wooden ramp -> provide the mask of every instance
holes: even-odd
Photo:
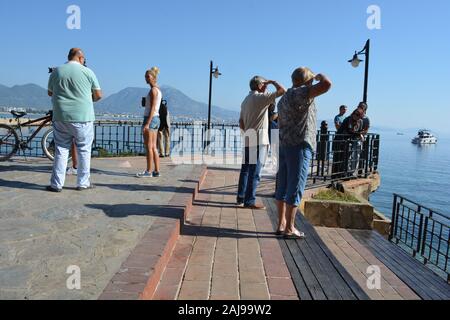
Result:
[[[370,233],[354,230],[349,233],[364,246],[393,272],[418,295],[421,299],[428,300],[450,300],[450,285],[442,278],[437,275],[431,270],[412,257],[398,246],[386,240],[376,233]]]
[[[297,218],[297,223],[305,233],[307,237],[306,240],[280,240],[284,257],[289,269],[301,300],[368,300],[370,298],[340,263],[322,240],[317,232],[300,214]],[[265,201],[273,223],[275,227],[277,221],[277,214],[274,200],[267,198]]]
[[[297,218],[297,225],[308,237],[304,240],[280,240],[283,254],[300,298],[304,300],[417,300],[450,300],[450,285],[431,270],[374,231],[336,229],[332,228],[314,227],[309,223],[303,215],[299,214]],[[381,274],[381,288],[372,288],[367,284],[372,274],[370,268],[374,266],[379,267]],[[268,213],[275,229],[277,221],[276,201],[265,197],[264,201],[268,208]]]
[[[450,299],[450,285],[397,247],[373,231],[358,231],[341,229],[314,227],[299,213],[296,224],[308,237],[304,240],[288,240],[275,236],[278,215],[273,195],[274,179],[263,179],[259,191],[260,199],[268,209],[259,211],[237,208],[235,202],[239,170],[228,168],[209,168],[205,182],[195,199],[167,267],[162,276],[153,299],[166,300],[170,299],[193,300],[264,300],[271,299],[292,300],[393,300]],[[380,271],[379,286],[373,286],[373,267]]]

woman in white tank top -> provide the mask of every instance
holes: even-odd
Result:
[[[157,83],[157,79],[159,74],[159,68],[155,67],[147,71],[145,75],[146,82],[150,85],[151,90],[145,100],[145,105],[143,127],[142,126],[143,131],[144,145],[146,150],[147,168],[144,172],[138,173],[136,176],[140,178],[160,177],[160,168],[159,155],[157,147],[157,136],[160,124],[159,111],[162,98],[162,93]],[[154,169],[152,172],[152,165],[154,165]]]
[[[160,88],[156,86],[151,89],[155,88],[157,92],[156,99],[155,97],[156,104],[155,109],[153,115],[153,117],[159,117],[159,110],[162,99],[162,94],[160,89],[158,89]],[[150,91],[146,98],[145,103],[146,101],[144,112],[144,117],[149,117],[151,113],[152,103],[151,91]]]

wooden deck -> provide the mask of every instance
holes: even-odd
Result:
[[[388,268],[394,273],[422,299],[427,300],[450,300],[450,285],[442,278],[438,276],[425,266],[396,245],[382,238],[378,233],[368,233],[355,230],[351,230],[350,233],[355,239],[375,256]]]
[[[297,219],[297,223],[305,233],[307,237],[306,240],[279,240],[285,260],[290,272],[299,295],[300,299],[305,300],[366,300],[370,299],[361,287],[346,270],[342,264],[337,260],[332,252],[322,240],[316,230],[299,215]],[[269,209],[268,211],[275,228],[277,218],[275,202],[272,199],[266,198],[265,203]]]
[[[283,255],[300,298],[306,300],[450,300],[450,286],[447,282],[421,263],[412,257],[398,246],[390,242],[374,231],[337,229],[333,228],[313,227],[300,213],[297,218],[297,225],[307,236],[306,240],[279,240]],[[271,181],[267,180],[263,182],[264,201],[274,228],[276,228],[278,216],[274,199],[270,197]],[[367,283],[371,275],[367,269],[372,266],[376,266],[380,268],[382,280],[380,289],[369,289]]]
[[[401,249],[380,236],[377,232],[314,227],[300,214],[297,218],[298,227],[308,236],[305,240],[285,240],[274,235],[278,218],[275,201],[272,197],[274,188],[274,179],[263,179],[260,190],[261,200],[268,209],[259,211],[237,208],[234,204],[239,171],[229,168],[209,168],[207,178],[193,204],[192,212],[187,221],[153,299],[180,299],[264,300],[268,299],[297,300],[450,300],[450,285]],[[380,287],[370,289],[368,283],[372,277],[369,268],[376,266],[380,271]]]

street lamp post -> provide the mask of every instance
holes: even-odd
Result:
[[[210,64],[210,74],[209,93],[208,116],[207,131],[207,139],[205,149],[210,143],[210,139],[211,119],[211,112],[212,92],[212,83],[213,77],[217,79],[218,77],[222,75],[219,71],[218,67],[214,68],[213,65],[213,61],[211,61]]]
[[[366,43],[364,48],[360,51],[355,53],[352,59],[347,62],[351,63],[353,67],[357,68],[361,62],[363,62],[364,61],[359,59],[359,55],[365,54],[364,55],[366,56],[365,65],[365,73],[364,84],[363,103],[367,103],[368,80],[369,70],[370,49],[370,39],[368,39]]]

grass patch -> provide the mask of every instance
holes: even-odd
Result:
[[[331,201],[335,201],[353,203],[360,203],[360,202],[357,198],[352,195],[348,193],[343,193],[333,189],[329,189],[331,190],[325,190],[321,191],[316,195],[312,198],[315,200]]]

